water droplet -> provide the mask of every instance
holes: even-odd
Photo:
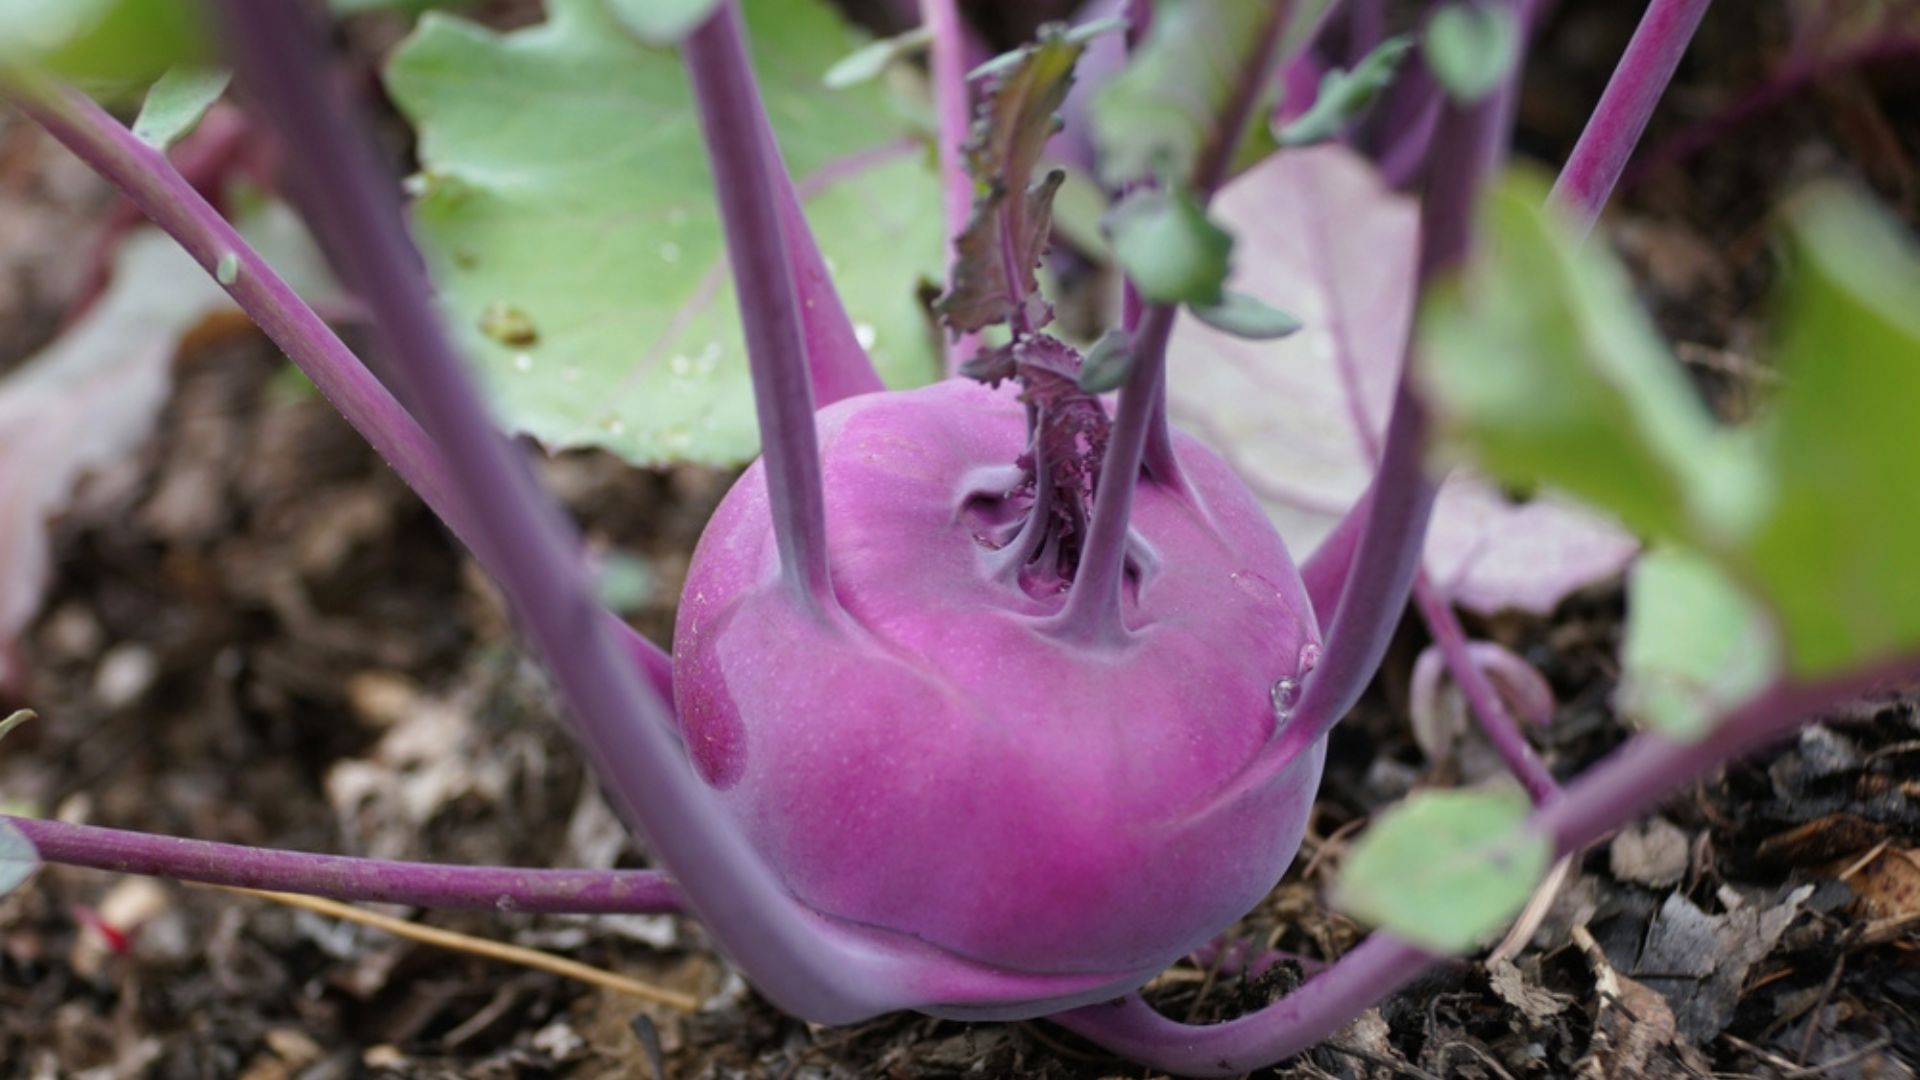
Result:
[[[231,286],[237,281],[240,270],[239,256],[236,252],[227,251],[220,256],[216,264],[215,273],[216,280],[223,286]]]
[[[856,323],[853,328],[856,340],[862,349],[871,349],[877,338],[877,334],[875,328],[869,324],[863,323]]]
[[[666,220],[668,224],[676,226],[684,224],[688,218],[688,213],[683,207],[673,207],[666,213]]]
[[[1298,659],[1298,676],[1303,678],[1316,667],[1322,656],[1322,646],[1316,642],[1308,642],[1301,647]]]
[[[582,378],[583,374],[582,370],[576,366],[567,366],[562,369],[561,376],[563,380],[568,383],[576,383]]]
[[[522,373],[526,373],[531,371],[533,367],[533,359],[530,354],[522,352],[515,355],[513,360],[513,364],[516,370]]]
[[[670,358],[668,365],[670,373],[674,376],[684,378],[691,376],[694,370],[694,362],[684,354],[676,354]]]
[[[513,896],[504,894],[497,897],[494,905],[497,910],[504,913],[516,911],[520,906],[518,901]]]
[[[1300,695],[1301,681],[1298,677],[1288,676],[1277,680],[1273,685],[1270,692],[1270,698],[1276,721],[1283,724],[1290,720]]]
[[[661,259],[668,263],[678,262],[681,257],[681,247],[673,241],[664,241],[659,244],[657,251]]]
[[[600,421],[600,426],[609,433],[616,436],[623,435],[627,429],[626,423],[620,417],[607,413]]]
[[[719,361],[723,354],[723,346],[718,342],[709,342],[703,348],[698,359],[704,370],[709,370]]]

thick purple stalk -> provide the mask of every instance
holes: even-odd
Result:
[[[763,462],[783,575],[799,600],[823,615],[838,610],[830,579],[821,470],[799,302],[785,247],[779,211],[783,166],[759,133],[765,124],[765,114],[734,6],[727,2],[681,46],[692,83],[714,181],[745,335],[762,443]]]
[[[1134,334],[1132,367],[1122,385],[1094,499],[1094,507],[1075,577],[1055,626],[1070,640],[1109,646],[1123,644],[1130,636],[1121,616],[1127,543],[1133,495],[1151,442],[1154,481],[1178,489],[1182,483],[1167,418],[1165,376],[1166,350],[1178,307],[1156,303],[1143,309]],[[1278,43],[1294,9],[1289,0],[1275,0],[1257,42],[1252,46],[1212,132],[1197,156],[1187,183],[1203,206],[1225,181],[1234,154],[1274,69]]]
[[[45,861],[126,874],[138,874],[191,882],[322,896],[345,901],[391,903],[430,908],[558,914],[678,913],[683,907],[678,891],[664,875],[650,870],[598,871],[463,866],[372,859],[258,848],[6,815],[0,817],[28,838]]]
[[[158,226],[175,239],[215,279],[220,261],[231,254],[238,270],[223,288],[405,482],[496,577],[501,568],[483,547],[469,508],[459,497],[443,454],[412,417],[332,330],[179,173],[164,154],[140,140],[86,96],[73,90],[7,89],[13,103],[71,151],[113,183]],[[631,656],[663,695],[671,695],[671,662],[662,649],[609,615]]]
[[[1408,384],[1415,355],[1409,339],[1378,467],[1366,498],[1368,507],[1336,608],[1322,627],[1326,644],[1320,664],[1306,680],[1294,714],[1264,766],[1249,782],[1280,768],[1326,734],[1357,701],[1375,673],[1405,607],[1421,555],[1436,486],[1423,467],[1427,412]],[[1519,64],[1487,98],[1467,107],[1449,103],[1441,115],[1434,157],[1421,203],[1420,289],[1462,264],[1469,253],[1480,190],[1504,153],[1511,127]]]
[[[1251,1014],[1218,1025],[1198,1026],[1178,1023],[1155,1012],[1135,995],[1116,1004],[1091,1006],[1050,1017],[1053,1021],[1125,1057],[1181,1075],[1226,1076],[1272,1065],[1325,1039],[1373,1004],[1416,978],[1438,958],[1390,934],[1378,933],[1277,1003]],[[1789,734],[1808,717],[1886,685],[1920,681],[1920,657],[1908,657],[1864,672],[1814,684],[1780,684],[1731,714],[1709,739],[1681,744],[1657,735],[1639,735],[1567,788],[1564,798],[1534,811],[1527,827],[1550,838],[1557,858],[1569,856],[1657,806],[1659,802],[1717,765],[1745,756]]]
[[[1424,572],[1417,574],[1413,587],[1413,598],[1459,689],[1489,742],[1525,789],[1536,807],[1553,801],[1560,796],[1560,786],[1533,749],[1486,672],[1471,654],[1468,639],[1448,600],[1439,593]]]
[[[971,219],[974,186],[964,162],[964,147],[969,138],[972,109],[967,79],[966,40],[954,0],[920,0],[921,18],[931,35],[929,59],[936,115],[947,244],[947,266],[958,264],[957,241]],[[947,354],[947,374],[951,376],[979,351],[979,334],[967,331],[952,343]]]
[[[295,167],[306,174],[307,211],[343,276],[365,298],[405,399],[416,403],[421,426],[446,450],[451,480],[466,501],[483,546],[498,556],[499,582],[515,616],[548,665],[590,761],[622,812],[646,833],[651,849],[679,882],[691,908],[771,1001],[796,1014],[831,1023],[867,1017],[885,1006],[898,986],[791,898],[726,817],[673,738],[665,704],[637,678],[589,596],[570,527],[535,487],[525,463],[496,431],[438,319],[420,260],[410,244],[396,186],[385,177],[350,113],[328,96],[317,42],[299,3],[223,0],[219,4],[243,87],[278,130]],[[723,36],[736,28],[730,7],[717,23]],[[735,136],[758,145],[751,122]]]
[[[1571,212],[1574,222],[1583,231],[1590,230],[1616,184],[1707,9],[1711,0],[1652,0],[1553,189],[1553,198]]]

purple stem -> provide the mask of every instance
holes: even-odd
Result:
[[[1593,226],[1641,137],[1656,106],[1669,83],[1711,0],[1652,0],[1553,189],[1553,199],[1570,210],[1575,224],[1583,233]]]
[[[421,426],[446,450],[451,480],[467,503],[483,548],[498,555],[499,583],[515,616],[547,663],[588,757],[619,809],[647,834],[650,849],[679,882],[689,906],[774,1004],[822,1023],[872,1016],[898,988],[874,973],[875,958],[855,952],[791,897],[735,829],[671,736],[666,705],[634,674],[589,595],[569,525],[535,487],[525,463],[495,429],[437,317],[421,262],[410,245],[396,185],[386,179],[351,114],[327,95],[319,46],[301,3],[223,0],[219,4],[243,87],[279,132],[295,167],[309,177],[307,212],[345,279],[366,299],[403,397],[418,404]],[[730,7],[698,34],[738,33]],[[758,147],[750,118],[734,136]]]
[[[1920,62],[1920,37],[1889,32],[1878,36],[1856,47],[1831,56],[1817,54],[1802,56],[1725,109],[1661,142],[1633,161],[1621,183],[1628,189],[1659,169],[1685,161],[1809,87],[1836,74],[1869,65]]]
[[[649,870],[599,871],[460,866],[372,859],[267,849],[8,815],[0,817],[27,837],[43,860],[117,873],[147,875],[183,881],[322,896],[345,901],[391,903],[430,908],[557,914],[679,913],[684,907],[675,886],[662,873]]]
[[[712,172],[744,329],[762,442],[763,460],[782,572],[796,599],[822,617],[839,610],[829,571],[823,488],[809,373],[804,363],[804,331],[793,275],[784,247],[779,201],[785,167],[759,132],[765,127],[765,114],[734,5],[727,2],[683,43],[682,51],[693,87]]]
[[[1167,418],[1165,376],[1166,351],[1177,309],[1176,305],[1156,304],[1144,308],[1133,338],[1133,366],[1121,390],[1095,495],[1093,512],[1075,578],[1054,627],[1070,640],[1115,647],[1130,637],[1121,615],[1132,499],[1151,442],[1155,482],[1177,489],[1182,485]],[[1211,135],[1197,156],[1188,182],[1196,198],[1204,205],[1225,181],[1234,153],[1277,63],[1277,46],[1294,8],[1288,0],[1275,0],[1257,41],[1252,45]]]
[[[1525,789],[1536,807],[1558,799],[1561,787],[1528,742],[1492,681],[1471,654],[1468,639],[1448,600],[1440,594],[1423,571],[1417,574],[1413,587],[1414,600],[1455,680],[1487,739]]]
[[[958,263],[957,242],[970,220],[974,196],[972,183],[963,160],[964,147],[969,138],[972,110],[966,75],[966,38],[953,0],[920,0],[921,19],[931,33],[930,62],[939,144],[939,161],[942,174],[948,267]],[[954,341],[948,351],[946,373],[951,376],[979,351],[979,334],[967,331]]]
[[[1092,1041],[1136,1061],[1182,1075],[1225,1076],[1273,1065],[1329,1037],[1367,1008],[1417,977],[1439,958],[1387,933],[1377,933],[1296,991],[1263,1010],[1218,1025],[1184,1025],[1157,1014],[1135,994],[1111,1005],[1096,1005],[1055,1015],[1050,1019]],[[1562,799],[1534,811],[1528,828],[1551,839],[1557,857],[1569,856],[1657,806],[1661,800],[1713,767],[1747,755],[1791,733],[1806,718],[1892,682],[1920,681],[1920,657],[1909,657],[1860,673],[1813,684],[1780,684],[1729,716],[1709,739],[1680,744],[1656,735],[1639,735],[1568,787]]]
[[[88,165],[119,187],[153,222],[175,239],[212,277],[224,255],[233,255],[239,270],[225,291],[291,360],[404,481],[496,577],[501,569],[484,549],[471,512],[452,482],[444,455],[394,397],[326,324],[174,167],[164,154],[138,139],[84,94],[64,89],[43,93],[9,86],[7,94],[19,108]],[[664,697],[671,694],[671,661],[664,651],[609,613],[630,654]]]
[[[1409,339],[1378,468],[1367,496],[1365,516],[1333,617],[1323,628],[1326,644],[1321,663],[1307,680],[1290,722],[1282,732],[1260,775],[1278,770],[1325,735],[1357,701],[1375,673],[1405,606],[1418,567],[1436,487],[1421,463],[1427,424],[1425,408],[1409,388],[1414,357]],[[1469,251],[1480,190],[1504,152],[1510,134],[1519,63],[1512,74],[1486,98],[1468,107],[1449,102],[1443,110],[1421,210],[1420,289],[1464,263]]]

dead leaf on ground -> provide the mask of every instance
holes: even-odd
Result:
[[[1640,981],[1665,995],[1682,1034],[1697,1044],[1716,1037],[1732,1019],[1750,968],[1769,954],[1815,889],[1807,884],[1791,891],[1776,904],[1749,901],[1723,914],[1708,914],[1679,892],[1669,895],[1653,921],[1633,972]]]
[[[1679,882],[1685,874],[1690,860],[1691,843],[1686,833],[1662,817],[1655,817],[1628,827],[1615,836],[1609,847],[1609,866],[1614,876],[1620,880],[1653,887],[1671,886]]]

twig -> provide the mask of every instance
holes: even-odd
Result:
[[[323,898],[226,886],[213,885],[204,887],[267,900],[333,918],[371,927],[406,939],[554,974],[685,1012],[697,1012],[701,1003],[697,998],[548,953],[391,917]]]

